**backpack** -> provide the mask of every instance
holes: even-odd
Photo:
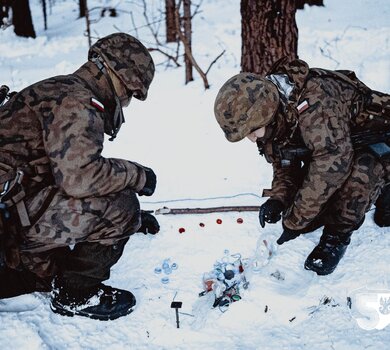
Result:
[[[385,129],[390,130],[390,95],[385,93],[370,89],[360,80],[359,80],[354,72],[349,70],[339,70],[331,71],[323,69],[314,68],[309,70],[312,76],[329,77],[342,81],[354,87],[357,92],[357,98],[353,101],[352,120],[352,135],[355,131],[359,132],[363,130],[381,130]]]
[[[35,181],[39,183],[47,173],[50,173],[49,159],[45,157],[23,164],[18,163],[13,154],[2,147],[19,140],[16,138],[8,138],[3,136],[0,136],[0,267],[5,264],[9,267],[14,268],[18,268],[20,261],[19,251],[20,231],[21,228],[29,227],[35,218],[31,220],[27,212],[25,201],[26,194],[24,186],[31,180]],[[11,92],[7,86],[3,85],[0,88],[0,118],[2,118],[4,112],[8,114],[7,108],[9,99],[17,93]]]

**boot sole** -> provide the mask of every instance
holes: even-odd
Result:
[[[128,309],[125,313],[121,313],[110,315],[100,315],[92,314],[87,312],[83,312],[83,310],[81,310],[73,312],[56,306],[50,303],[50,307],[53,312],[61,315],[64,316],[72,317],[76,315],[79,316],[87,317],[91,319],[103,321],[115,320],[116,319],[129,314],[135,309],[135,305]]]
[[[325,269],[317,267],[318,266],[311,265],[306,262],[305,261],[304,267],[306,270],[310,270],[316,272],[318,276],[319,275],[324,276],[324,275],[328,275],[332,273],[333,273],[337,266],[335,268],[331,269]]]

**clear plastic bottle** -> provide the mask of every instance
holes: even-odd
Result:
[[[261,269],[269,263],[271,258],[272,258],[276,251],[276,247],[272,239],[266,236],[260,236],[257,242],[254,259],[253,258],[252,265],[252,269],[253,273],[260,273]]]
[[[164,260],[162,264],[162,268],[164,273],[167,274],[167,275],[172,273],[172,270],[170,266],[170,259],[168,258],[169,259],[164,259]]]
[[[164,270],[170,268],[170,264],[169,266],[170,259],[168,258],[166,259],[164,259],[162,265],[162,269]]]

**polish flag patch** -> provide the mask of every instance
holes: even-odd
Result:
[[[100,111],[103,112],[105,111],[105,107],[104,106],[101,102],[94,98],[91,98],[91,105]]]
[[[304,100],[304,101],[300,103],[297,107],[297,110],[299,114],[303,113],[307,108],[308,110],[309,105],[307,101],[308,100]]]

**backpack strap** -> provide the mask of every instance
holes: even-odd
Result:
[[[31,225],[26,208],[24,201],[25,193],[22,183],[24,175],[23,171],[17,168],[15,177],[11,180],[6,181],[3,185],[3,189],[0,195],[0,201],[8,210],[15,206],[22,226],[27,227]]]
[[[2,203],[9,209],[15,207],[22,227],[26,227],[31,226],[30,218],[29,218],[25,204],[24,199],[26,195],[23,184],[27,181],[43,182],[45,174],[51,173],[51,170],[49,160],[46,156],[19,167],[15,168],[9,165],[4,162],[0,162],[0,168],[4,174],[0,176],[0,203]]]

